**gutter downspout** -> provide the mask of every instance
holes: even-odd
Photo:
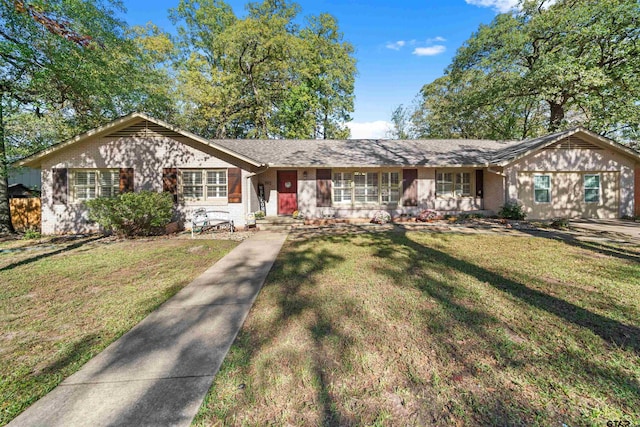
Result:
[[[251,188],[249,184],[251,179],[254,177],[264,173],[270,168],[269,165],[261,165],[266,167],[265,169],[260,171],[251,173],[246,176],[246,185],[247,191],[243,193],[243,199],[244,209],[245,223],[245,227],[247,226],[246,219],[249,213],[249,209],[248,205],[250,201],[250,197],[249,190]]]

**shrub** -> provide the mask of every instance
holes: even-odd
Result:
[[[124,193],[112,198],[99,198],[85,202],[89,210],[89,219],[96,222],[106,231],[112,231],[117,234],[129,237],[134,236],[144,236],[161,233],[171,220],[173,212],[173,196],[169,193],[159,193],[147,191],[136,193]]]
[[[254,214],[256,219],[264,219],[265,217],[265,213],[262,211],[255,211]]]
[[[30,240],[37,239],[41,238],[41,234],[39,230],[36,228],[29,228],[24,231],[23,239],[26,240]]]
[[[416,219],[416,221],[423,222],[433,221],[441,218],[437,211],[431,209],[427,209],[420,212],[420,213]]]
[[[371,223],[380,224],[385,224],[391,222],[391,216],[388,212],[384,211],[377,211],[374,215],[371,221]]]
[[[504,203],[506,204],[499,209],[498,216],[501,218],[515,220],[525,220],[526,214],[524,211],[523,206],[517,203]]]

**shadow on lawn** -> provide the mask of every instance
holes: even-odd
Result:
[[[410,424],[443,424],[460,421],[470,424],[527,425],[550,421],[575,422],[580,409],[556,387],[562,387],[572,378],[578,384],[596,386],[619,407],[630,407],[629,402],[640,399],[640,389],[634,377],[626,370],[588,358],[584,352],[556,348],[543,342],[534,342],[531,352],[525,337],[520,344],[503,332],[510,327],[482,304],[468,299],[463,285],[453,285],[461,272],[511,297],[517,302],[593,332],[612,347],[640,354],[640,329],[614,320],[535,289],[435,248],[416,242],[401,229],[391,232],[371,233],[370,229],[357,236],[350,234],[316,236],[289,243],[274,265],[261,295],[262,304],[278,310],[278,317],[254,317],[251,326],[242,329],[218,376],[221,386],[229,386],[228,381],[247,381],[246,389],[233,396],[226,395],[223,388],[207,398],[215,400],[208,405],[215,407],[217,401],[226,401],[218,422],[237,422],[236,412],[251,412],[252,403],[264,397],[257,384],[268,385],[275,380],[268,375],[288,375],[299,359],[311,360],[315,403],[310,410],[319,415],[321,425],[349,425],[372,424],[372,412],[388,413],[390,403],[382,396],[375,396],[378,407],[365,410],[345,406],[346,402],[337,394],[335,380],[349,382],[350,378],[341,375],[347,365],[355,365],[353,375],[361,375],[353,353],[366,330],[384,327],[371,318],[362,303],[368,295],[358,296],[358,300],[343,299],[341,304],[328,305],[313,293],[324,272],[332,270],[347,258],[321,244],[330,243],[368,247],[382,261],[373,267],[376,273],[388,276],[396,286],[415,287],[439,308],[419,312],[427,345],[421,352],[435,351],[443,368],[432,367],[444,384],[439,386],[433,378],[414,378],[397,359],[385,359],[387,363],[410,383],[414,399],[418,402],[412,414],[396,422]],[[296,320],[303,317],[313,319],[306,327],[311,339],[311,347],[302,344],[281,358],[270,355],[268,364],[285,363],[280,371],[272,369],[260,370],[256,363],[264,363],[270,347],[287,336]],[[274,402],[274,413],[266,418],[275,423],[298,423],[309,420],[303,418],[281,419],[291,408],[284,409]],[[358,337],[349,335],[341,325],[355,318],[359,320]],[[381,350],[401,344],[396,336],[388,335],[388,341],[375,344]],[[282,397],[300,402],[306,398],[296,394]],[[496,359],[496,366],[486,367],[483,358]],[[530,384],[516,384],[519,376],[527,377]],[[455,332],[463,330],[465,335],[459,343]],[[535,395],[547,396],[539,400],[532,399],[531,388]],[[561,378],[554,378],[554,372],[561,372]],[[606,390],[617,390],[616,396]]]
[[[313,352],[297,355],[297,357],[312,357],[311,370],[314,376],[315,396],[322,425],[343,425],[348,424],[331,398],[326,371],[332,362],[326,356],[322,348],[323,341],[328,338],[338,340],[346,351],[351,342],[350,338],[339,334],[331,320],[347,315],[358,308],[352,305],[327,313],[323,312],[321,302],[314,299],[305,289],[316,286],[314,276],[329,267],[345,259],[326,250],[314,251],[292,249],[288,251],[285,257],[279,256],[270,272],[260,298],[264,299],[273,283],[277,283],[274,303],[280,310],[279,319],[253,325],[248,331],[246,325],[240,331],[216,378],[224,378],[227,374],[224,369],[230,370],[229,374],[247,383],[235,384],[242,387],[244,395],[233,400],[242,408],[246,403],[245,399],[253,393],[260,395],[261,391],[255,389],[257,383],[270,384],[269,372],[261,371],[255,373],[262,378],[252,378],[251,373],[247,371],[242,375],[237,375],[237,369],[249,369],[257,357],[290,327],[290,322],[302,315],[313,315],[315,322],[309,331],[313,341]],[[225,411],[231,417],[238,409],[231,404]],[[274,412],[271,422],[283,422],[287,421],[278,418],[281,414]],[[196,417],[193,424],[204,425],[203,420]],[[289,363],[296,364],[286,359],[284,369],[290,369]],[[223,416],[217,420],[225,423],[231,421]],[[275,412],[283,409],[273,402]],[[220,398],[213,393],[206,398]],[[212,405],[207,400],[203,406]],[[276,365],[281,361],[275,360]]]
[[[445,318],[438,318],[432,313],[425,313],[432,334],[442,336],[437,346],[444,358],[459,362],[466,367],[449,379],[451,387],[468,377],[482,377],[483,371],[476,354],[455,341],[449,328],[460,327],[471,332],[480,341],[493,350],[499,363],[518,370],[521,374],[536,372],[538,366],[547,366],[562,373],[562,379],[554,378],[551,372],[538,379],[537,387],[561,387],[564,380],[571,377],[602,390],[618,390],[615,396],[605,392],[620,407],[632,408],[630,402],[640,400],[640,388],[634,377],[627,370],[603,364],[586,356],[590,352],[582,353],[563,348],[550,355],[529,354],[525,351],[514,351],[518,346],[508,336],[495,332],[509,326],[494,317],[480,305],[468,301],[458,293],[463,286],[455,287],[440,277],[458,273],[466,274],[527,305],[590,331],[606,342],[611,347],[603,349],[605,354],[618,348],[640,354],[640,327],[628,325],[576,305],[568,301],[540,291],[434,248],[415,242],[400,228],[393,232],[369,233],[357,245],[374,248],[374,255],[391,262],[381,262],[376,270],[396,281],[404,273],[416,278],[414,286],[437,302],[446,314]],[[481,402],[482,412],[474,414],[471,422],[494,423],[516,425],[534,423],[538,416],[562,419],[564,413],[577,411],[569,399],[551,409],[532,403],[524,391],[515,386],[512,390],[498,390],[487,395],[473,392],[460,395],[462,399],[470,399],[471,409]],[[345,244],[354,244],[353,235],[330,235],[317,240]],[[573,242],[578,246],[594,251],[590,245],[581,246],[583,242]],[[392,255],[399,251],[404,253],[400,260]],[[522,415],[530,415],[530,419],[522,419]],[[460,412],[469,411],[463,407]],[[545,343],[537,343],[545,348]]]
[[[611,244],[604,240],[587,240],[569,232],[561,230],[535,230],[523,229],[522,232],[529,234],[535,237],[547,238],[556,241],[561,241],[569,245],[617,258],[630,261],[640,262],[640,246],[636,245],[637,250],[632,250],[621,245]],[[601,235],[582,231],[582,234],[592,237],[602,239]]]
[[[422,263],[435,263],[472,276],[481,282],[485,282],[497,289],[518,298],[527,304],[546,311],[577,325],[587,328],[612,345],[632,350],[640,355],[640,328],[622,323],[575,305],[562,299],[528,287],[523,284],[507,278],[476,265],[452,256],[444,252],[419,244],[407,237],[406,232],[400,229],[400,231],[383,233],[371,233],[371,238],[376,249],[376,255],[381,258],[387,258],[400,247],[406,248],[412,261],[401,267],[408,271],[421,267]],[[331,236],[327,239],[336,242],[346,242],[350,239],[345,236]],[[387,272],[388,275],[397,276],[397,264],[394,270]],[[587,245],[586,249],[594,249]]]
[[[41,253],[41,254],[12,263],[0,268],[0,272],[4,271],[8,271],[24,265],[27,265],[40,260],[56,255],[71,251],[79,248],[87,244],[104,238],[104,236],[98,236],[86,239],[65,246],[59,249],[54,250],[50,252]]]

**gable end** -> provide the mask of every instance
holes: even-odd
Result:
[[[573,136],[569,136],[561,140],[544,148],[545,150],[560,149],[582,149],[599,150],[603,150],[603,148],[597,145],[591,143],[579,137]]]
[[[146,138],[157,138],[168,137],[174,139],[184,136],[176,132],[167,128],[151,122],[147,120],[143,120],[130,126],[105,135],[107,138],[112,137],[119,138],[123,137]]]

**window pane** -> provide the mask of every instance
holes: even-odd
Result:
[[[465,173],[456,173],[455,194],[457,196],[470,196],[470,173],[465,172]]]
[[[542,203],[549,203],[550,199],[549,190],[543,189],[535,189],[534,192],[535,202]]]
[[[226,197],[227,195],[227,190],[226,186],[207,186],[207,198],[219,198]]]
[[[590,203],[597,203],[600,201],[599,196],[599,190],[597,189],[585,189],[585,202]]]
[[[443,194],[445,195],[453,193],[453,173],[443,173],[439,172],[441,173],[437,173],[437,177],[436,190],[437,194]]]
[[[400,193],[399,189],[395,188],[391,188],[387,189],[383,189],[382,192],[382,201],[386,203],[397,203],[399,200]]]
[[[95,185],[96,179],[96,172],[82,171],[76,171],[75,174],[75,185]]]
[[[184,186],[183,191],[183,193],[184,197],[191,198],[201,198],[203,195],[203,188],[200,186]]]
[[[596,174],[591,175],[584,175],[585,202],[590,203],[600,203],[600,175]]]
[[[103,186],[110,186],[114,185],[115,182],[117,182],[116,174],[110,171],[104,171],[100,173],[100,185]]]
[[[113,187],[111,186],[104,187],[104,186],[100,188],[101,193],[101,197],[112,197],[116,195],[116,193]]]
[[[207,184],[212,185],[226,185],[226,173],[223,171],[208,171],[207,174]]]
[[[598,175],[585,175],[584,180],[585,184],[585,188],[599,189],[600,187],[600,176]]]
[[[198,171],[185,171],[182,173],[183,177],[183,182],[185,186],[190,185],[188,186],[195,185],[201,185],[202,183],[202,173]]]
[[[338,203],[342,203],[351,202],[352,198],[351,188],[352,182],[352,174],[343,172],[334,172],[333,186],[334,202]]]
[[[537,189],[550,189],[550,176],[546,175],[542,175],[544,176],[534,176],[534,188]]]

